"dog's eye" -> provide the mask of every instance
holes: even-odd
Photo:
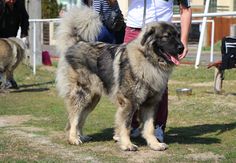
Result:
[[[165,34],[161,37],[162,40],[166,40],[171,36],[169,34]]]

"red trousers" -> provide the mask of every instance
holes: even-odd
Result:
[[[168,114],[168,88],[166,88],[161,100],[158,105],[157,107],[157,111],[154,118],[154,123],[155,127],[157,125],[162,126],[162,129],[165,130]],[[126,27],[125,34],[124,43],[127,43],[133,40],[137,37],[141,30],[142,29],[136,28]],[[134,128],[140,127],[139,126],[139,122],[137,116],[138,113],[136,111],[135,113],[132,120],[131,126]]]

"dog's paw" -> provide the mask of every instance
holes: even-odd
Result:
[[[116,135],[115,136],[114,134],[113,139],[115,142],[119,142],[120,141],[120,137]]]
[[[130,144],[124,145],[120,145],[121,149],[125,151],[137,151],[138,150],[138,146],[131,143]]]
[[[69,138],[68,140],[69,144],[74,145],[79,145],[83,143],[80,139],[79,137],[75,138]]]
[[[76,137],[72,137],[68,139],[69,144],[75,145],[79,145],[83,143],[91,140],[92,138],[88,136],[83,135],[79,135]]]
[[[163,151],[167,149],[168,147],[168,145],[164,143],[156,143],[152,144],[149,144],[149,145],[152,150],[159,151]]]

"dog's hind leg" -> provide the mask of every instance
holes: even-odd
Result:
[[[86,141],[89,141],[91,138],[87,136],[83,135],[83,127],[86,119],[89,114],[95,107],[99,101],[100,100],[100,96],[99,95],[95,95],[92,97],[88,94],[83,96],[80,95],[80,97],[74,97],[77,98],[75,101],[70,101],[74,99],[72,99],[71,98],[67,105],[67,106],[70,111],[69,112],[69,121],[67,125],[68,135],[68,140],[70,144],[78,145]]]
[[[69,115],[68,134],[68,140],[70,144],[78,145],[86,141],[90,140],[90,138],[86,136],[83,135],[83,131],[82,130],[86,119],[88,115],[95,107],[99,101],[101,95],[99,94],[94,94],[91,89],[85,88],[82,86],[77,87],[77,89],[74,89],[69,98],[68,97],[66,103]]]
[[[101,96],[97,94],[96,94],[94,95],[93,95],[92,99],[85,109],[83,110],[82,111],[81,115],[82,115],[79,120],[77,128],[78,133],[82,133],[78,136],[80,136],[80,138],[82,141],[83,142],[91,140],[91,137],[83,135],[82,130],[83,127],[85,123],[86,119],[89,114],[90,113],[92,112],[100,100],[100,98]]]
[[[158,142],[158,141],[154,134],[155,129],[154,126],[154,110],[152,106],[147,106],[149,107],[141,108],[141,112],[140,117],[141,115],[141,119],[143,122],[143,130],[142,135],[145,139],[150,148],[157,151],[162,151],[168,148],[168,146],[164,143],[162,143]]]
[[[118,109],[116,113],[115,122],[115,136],[119,138],[118,144],[119,143],[122,150],[129,151],[135,151],[139,148],[131,142],[130,137],[130,130],[132,118],[134,113],[136,109],[136,107],[132,105],[131,101],[123,96],[119,96],[121,97],[117,97]]]
[[[6,71],[6,78],[9,83],[10,81],[11,87],[10,88],[18,89],[19,88],[15,80],[14,79],[13,70],[9,71]]]

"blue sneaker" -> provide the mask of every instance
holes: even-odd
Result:
[[[130,137],[135,138],[136,138],[141,135],[140,129],[138,128],[132,128],[131,130]]]
[[[154,132],[156,138],[160,141],[159,142],[163,143],[164,141],[164,133],[162,127],[162,126],[157,125],[155,130],[155,134]]]

